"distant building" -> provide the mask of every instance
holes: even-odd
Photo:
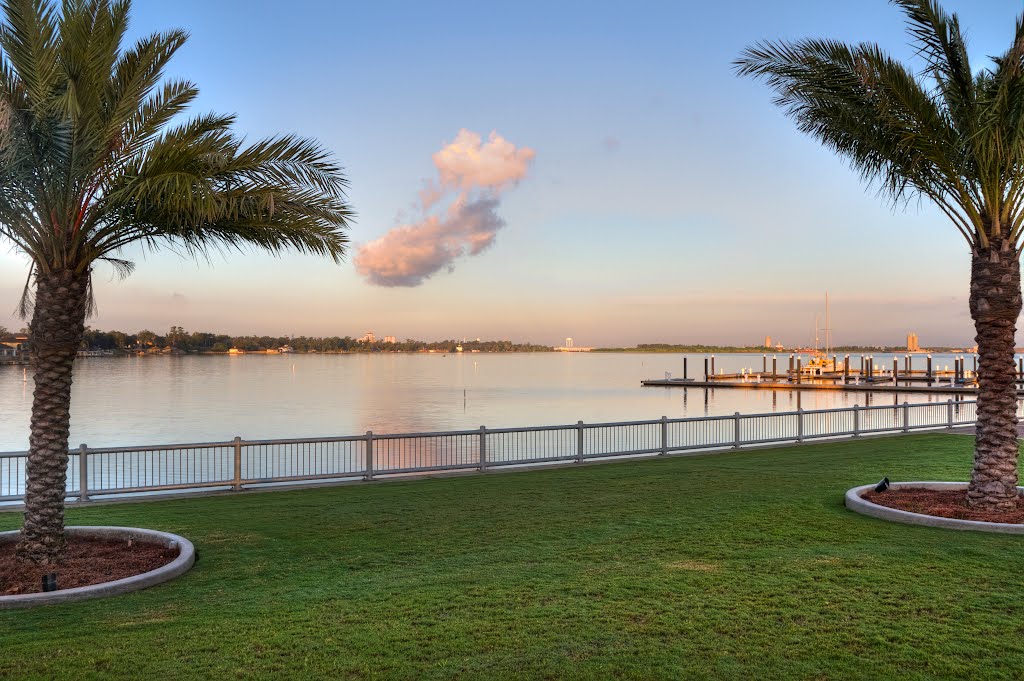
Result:
[[[917,334],[913,332],[909,332],[907,336],[907,352],[919,352],[920,348]]]
[[[764,347],[769,349],[772,348],[772,341],[771,336],[766,336],[764,342]]]
[[[358,339],[358,342],[365,343],[375,343],[375,337],[373,331],[368,331],[362,337]]]
[[[552,349],[561,352],[590,352],[593,348],[575,346],[573,338],[567,337],[565,340],[565,345],[561,347],[556,347]]]
[[[386,336],[383,338],[383,342],[386,343],[393,344],[397,343],[396,337],[394,336]]]
[[[27,352],[27,345],[28,337],[25,335],[16,335],[0,340],[0,357],[9,358],[18,358]]]

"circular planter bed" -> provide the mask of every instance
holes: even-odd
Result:
[[[194,547],[188,540],[174,534],[139,528],[97,526],[93,527],[66,527],[65,532],[68,548],[65,560],[55,566],[25,569],[22,564],[14,559],[14,549],[19,537],[19,531],[0,532],[0,609],[21,608],[67,602],[128,593],[167,581],[188,571],[196,561]],[[58,591],[42,592],[42,575],[55,572]]]
[[[970,530],[1001,533],[1024,534],[1024,499],[1020,503],[1020,510],[1002,518],[997,522],[991,520],[993,514],[976,512],[968,508],[964,498],[968,482],[922,482],[891,483],[886,492],[876,493],[874,484],[857,487],[848,490],[845,497],[845,504],[848,509],[866,515],[886,520],[902,523],[961,530]],[[1024,494],[1024,488],[1018,487],[1018,495]],[[973,517],[986,519],[969,519]]]

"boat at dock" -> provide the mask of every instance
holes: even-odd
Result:
[[[801,364],[799,369],[801,376],[812,378],[827,378],[842,371],[842,363],[837,367],[836,360],[822,353],[815,353],[806,364]]]
[[[798,363],[798,371],[801,377],[818,378],[831,377],[842,370],[842,365],[837,365],[836,357],[830,357],[831,341],[831,332],[829,298],[827,291],[825,297],[825,307],[824,350],[819,350],[820,334],[818,323],[820,318],[815,314],[814,339],[814,348],[813,353],[806,364]]]

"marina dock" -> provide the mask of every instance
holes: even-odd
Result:
[[[875,364],[873,356],[861,356],[859,362],[851,362],[849,354],[841,359],[835,355],[830,358],[817,355],[805,364],[799,355],[793,354],[788,357],[788,365],[780,367],[777,356],[769,360],[767,355],[762,356],[762,370],[745,369],[738,373],[716,373],[714,355],[704,358],[703,378],[689,378],[687,360],[683,360],[684,378],[673,378],[668,372],[663,379],[648,379],[640,381],[642,386],[659,387],[708,388],[770,390],[801,390],[861,392],[952,394],[965,395],[977,395],[977,356],[972,358],[972,367],[967,369],[967,357],[955,356],[953,370],[946,367],[940,369],[933,365],[931,354],[926,357],[925,368],[914,368],[913,358],[908,354],[903,359],[893,358],[891,367],[883,367]],[[1024,357],[1018,361],[1017,381],[1019,394],[1024,395]]]
[[[671,379],[650,379],[641,381],[642,386],[653,387],[708,388],[713,389],[746,389],[777,390],[871,392],[949,394],[974,395],[978,392],[977,385],[962,385],[947,383],[934,383],[927,385],[903,385],[878,381],[855,383],[813,382],[806,380],[798,383],[791,381],[764,381],[748,380],[744,381],[716,380],[706,381],[702,380],[670,378]],[[1019,394],[1024,395],[1024,390],[1018,390]]]

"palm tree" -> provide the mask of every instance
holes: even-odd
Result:
[[[166,245],[191,255],[208,255],[211,251],[255,247],[275,253],[291,250],[327,256],[339,262],[345,254],[347,227],[352,215],[345,196],[346,180],[327,152],[317,142],[288,135],[246,144],[230,130],[234,117],[211,114],[169,125],[199,93],[191,82],[162,78],[166,65],[188,36],[177,29],[144,37],[128,48],[123,47],[131,6],[130,0],[64,0],[59,11],[52,0],[2,0],[0,30],[0,236],[29,257],[31,265],[21,312],[30,317],[34,386],[23,527],[17,551],[21,558],[41,565],[59,560],[64,547],[63,527],[72,366],[92,303],[91,275],[98,260],[111,264],[122,276],[134,269],[123,253],[130,245],[147,250]]]
[[[923,197],[934,203],[963,236],[971,252],[970,309],[980,356],[978,408],[974,462],[967,498],[970,505],[987,510],[1006,510],[1015,507],[1018,453],[1014,359],[1015,323],[1022,309],[1020,265],[1024,227],[1024,16],[1018,17],[1013,42],[987,69],[972,72],[958,18],[930,0],[891,0],[905,12],[909,33],[924,67],[918,72],[888,56],[875,44],[848,45],[830,40],[759,43],[745,50],[735,64],[739,74],[764,80],[776,93],[775,101],[800,128],[846,159],[865,181],[877,186],[896,203]]]

